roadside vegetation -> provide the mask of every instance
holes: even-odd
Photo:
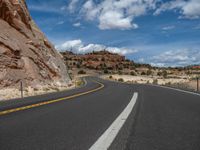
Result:
[[[118,81],[120,82],[124,82],[124,79],[123,78],[119,78]]]

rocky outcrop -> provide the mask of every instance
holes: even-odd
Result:
[[[49,84],[53,82],[55,84],[66,84],[69,80],[67,73],[65,64],[63,63],[62,56],[57,52],[52,44],[48,41],[44,35],[35,24],[31,18],[25,2],[25,0],[0,0],[0,63],[0,87],[12,86],[16,86],[20,81],[23,81],[25,85],[30,85],[32,86],[40,84]]]
[[[85,68],[99,70],[103,70],[107,69],[112,70],[121,70],[125,68],[131,68],[134,64],[134,62],[126,59],[125,56],[122,56],[118,54],[109,52],[104,50],[101,51],[100,51],[84,54],[75,54],[72,52],[66,51],[61,53],[63,56],[67,66],[70,68]]]

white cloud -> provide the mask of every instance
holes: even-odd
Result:
[[[80,27],[81,25],[81,23],[79,22],[75,23],[72,25],[75,27]]]
[[[186,18],[199,18],[200,16],[200,1],[198,0],[190,0],[192,1],[188,1],[184,7],[182,8],[183,14]]]
[[[83,47],[82,41],[79,39],[77,40],[75,40],[67,41],[60,45],[56,45],[56,49],[63,50],[72,50],[78,52],[81,47]]]
[[[88,20],[97,20],[99,23],[99,28],[103,30],[110,29],[123,29],[121,30],[129,29],[133,29],[138,28],[138,26],[134,21],[135,17],[137,17],[145,14],[148,10],[149,9],[153,9],[155,6],[155,2],[158,0],[125,0],[121,1],[117,0],[105,0],[97,4],[92,0],[87,0],[83,6],[81,10],[81,12],[85,17]]]
[[[192,64],[200,64],[200,51],[198,50],[194,50],[185,49],[181,50],[175,50],[167,51],[158,55],[154,56],[151,60],[151,64],[155,66],[184,66]]]
[[[175,26],[166,26],[161,29],[163,30],[171,30],[175,28]]]
[[[107,11],[105,14],[100,16],[99,18],[100,24],[99,23],[99,28],[103,30],[108,29],[120,29],[124,30],[125,29],[138,28],[138,25],[137,24],[133,24],[131,23],[132,21],[132,17],[124,17],[122,13],[113,11]],[[116,21],[113,21],[114,20]]]
[[[139,58],[138,61],[140,63],[144,63],[145,61],[145,59],[143,58]]]
[[[93,1],[94,0],[88,0],[83,6],[81,10],[81,13],[83,13],[87,20],[92,20],[96,18],[97,17],[97,13],[98,15],[100,11],[100,8],[97,7]]]
[[[57,45],[56,48],[57,49],[62,51],[67,50],[71,50],[76,53],[86,53],[94,51],[100,51],[105,49],[111,52],[120,54],[124,55],[134,53],[138,52],[136,51],[138,50],[126,48],[122,47],[123,48],[115,47],[108,47],[104,45],[98,44],[85,44],[79,39],[77,40],[75,40],[67,41],[60,45]]]
[[[57,22],[57,25],[61,25],[65,23],[64,21],[61,21]]]
[[[120,30],[134,29],[138,28],[138,24],[136,23],[135,22],[135,18],[146,14],[150,12],[150,13],[154,12],[153,15],[158,15],[166,11],[173,11],[180,14],[179,18],[184,18],[195,19],[200,18],[200,0],[171,0],[167,1],[157,0],[103,0],[98,2],[95,0],[86,0],[82,5],[82,6],[78,14],[85,18],[87,20],[92,21],[96,21],[98,22],[98,26],[101,30],[112,29],[122,29]],[[71,13],[75,11],[78,0],[71,0],[71,1],[68,7]]]
[[[158,8],[157,9],[154,14],[157,15],[158,15],[162,12],[169,10],[179,11],[180,15],[181,14],[180,18],[184,18],[195,19],[200,18],[200,0],[187,0],[189,1],[181,0],[176,0],[172,1],[161,4],[162,5]]]
[[[71,0],[68,6],[68,11],[69,9],[70,13],[72,13],[76,10],[76,6],[79,0]]]
[[[158,15],[165,11],[173,10],[174,9],[181,8],[185,5],[185,1],[183,0],[173,0],[175,1],[171,1],[164,3],[163,3],[158,7],[154,13],[154,15]]]

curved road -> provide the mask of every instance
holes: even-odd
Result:
[[[26,98],[22,100],[18,99],[5,102],[0,102],[0,150],[87,150],[99,139],[116,119],[125,109],[132,99],[134,92],[138,92],[139,96],[135,105],[128,118],[110,147],[110,149],[117,150],[167,150],[196,150],[200,149],[200,96],[170,89],[148,85],[131,85],[107,81],[96,78],[88,77],[86,86],[78,89],[40,96]]]

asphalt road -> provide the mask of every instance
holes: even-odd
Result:
[[[130,115],[109,149],[118,150],[192,150],[200,150],[200,96],[149,85],[130,85],[106,81],[95,78],[87,78],[88,84],[83,87],[78,89],[40,96],[22,99],[18,99],[0,103],[0,112],[37,103],[41,103],[69,96],[99,88],[101,86],[92,80],[97,80],[104,84],[104,87],[96,91],[81,96],[52,103],[16,112],[0,115],[0,150],[88,150],[120,114],[125,108],[130,101],[134,92],[138,92],[139,96],[133,111]]]
[[[140,85],[142,86],[135,86],[139,93],[139,100],[140,104],[138,107],[137,115],[131,129],[126,145],[126,150],[200,150],[200,95],[191,94],[169,89],[159,87]]]

